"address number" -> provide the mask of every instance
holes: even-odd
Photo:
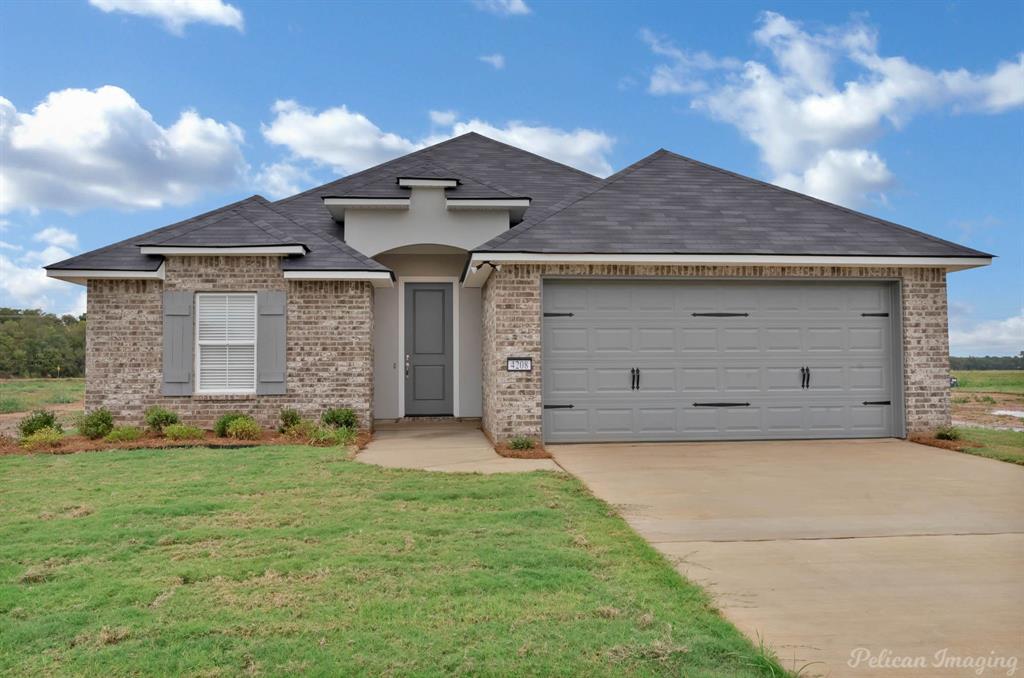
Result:
[[[532,358],[507,358],[507,371],[512,372],[528,372],[532,371]]]

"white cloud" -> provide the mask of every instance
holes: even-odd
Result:
[[[451,110],[443,111],[430,110],[429,115],[432,124],[439,126],[449,126],[455,123],[457,119],[457,113]]]
[[[229,187],[243,180],[248,168],[241,151],[243,133],[236,125],[202,117],[194,110],[184,111],[172,126],[164,128],[122,88],[105,85],[96,90],[70,89],[50,93],[31,113],[19,113],[11,102],[0,96],[0,154],[5,160],[0,166],[0,211],[54,208],[71,212],[93,207],[138,208],[158,208],[168,204],[186,204],[207,190]]]
[[[329,166],[339,173],[352,173],[449,138],[473,131],[598,175],[606,176],[612,172],[607,157],[615,140],[603,132],[586,129],[564,130],[514,121],[498,126],[476,119],[457,121],[454,113],[432,111],[431,118],[434,125],[445,128],[418,140],[383,131],[365,116],[341,106],[317,112],[292,101],[277,101],[272,109],[275,115],[271,123],[262,125],[264,137],[271,143],[285,146],[295,158]]]
[[[1024,349],[1024,309],[1020,314],[1005,319],[984,321],[970,327],[958,328],[951,327],[949,333],[951,355],[1016,355]]]
[[[241,32],[244,28],[244,20],[242,12],[236,7],[218,0],[89,0],[90,4],[105,12],[122,12],[139,16],[155,18],[162,21],[167,30],[176,35],[183,35],[185,27],[191,23],[204,23],[235,28]]]
[[[288,162],[279,162],[263,166],[254,179],[254,183],[257,188],[272,199],[278,199],[295,194],[309,187],[315,182],[307,171]]]
[[[504,68],[506,64],[504,55],[497,53],[487,55],[483,55],[479,57],[479,61],[489,64],[497,70],[505,69]]]
[[[0,253],[0,305],[31,308],[41,308],[46,311],[62,313],[75,311],[75,304],[69,301],[70,285],[47,277],[42,267],[70,257],[71,253],[53,241],[58,240],[73,248],[77,248],[77,242],[71,243],[67,236],[75,237],[68,231],[51,227],[36,233],[32,238],[47,245],[40,250],[25,250],[18,246],[7,248],[19,251],[15,259]]]
[[[58,247],[64,247],[77,248],[78,244],[78,240],[77,235],[66,229],[51,226],[44,229],[33,236],[34,240]]]
[[[652,94],[683,94],[691,97],[691,106],[735,127],[758,147],[774,182],[827,199],[855,205],[871,197],[884,199],[884,191],[896,181],[883,159],[867,145],[892,129],[899,129],[922,111],[947,108],[955,112],[998,113],[1024,104],[1024,54],[998,65],[991,73],[972,73],[965,70],[935,71],[913,64],[903,57],[880,56],[876,31],[860,22],[812,31],[777,13],[764,12],[753,35],[754,43],[767,51],[771,58],[765,61],[749,60],[740,67],[737,61],[687,52],[648,32],[640,34],[654,53],[667,61],[652,68],[648,88]]]
[[[531,14],[531,9],[524,0],[473,0],[474,6],[481,10],[504,16],[521,15]]]

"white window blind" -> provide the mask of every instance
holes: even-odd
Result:
[[[196,296],[196,332],[197,350],[196,355],[198,392],[254,392],[256,387],[256,334],[257,312],[256,295],[245,293],[219,294],[203,293]]]

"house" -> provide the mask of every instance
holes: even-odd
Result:
[[[604,180],[472,132],[274,203],[256,196],[46,267],[49,276],[88,286],[87,408],[108,407],[120,418],[137,421],[148,406],[162,404],[203,425],[229,409],[247,412],[270,425],[285,406],[314,417],[326,407],[350,406],[363,423],[407,417],[477,417],[495,440],[524,434],[552,442],[903,436],[949,423],[946,274],[991,263],[991,255],[661,150]]]

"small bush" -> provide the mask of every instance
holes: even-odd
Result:
[[[251,417],[244,415],[231,421],[227,427],[227,436],[234,439],[245,440],[258,440],[262,434],[262,430],[259,424]]]
[[[508,440],[508,447],[515,450],[532,450],[535,446],[535,440],[526,436],[514,436]]]
[[[303,420],[300,414],[296,409],[286,408],[281,410],[279,417],[281,424],[278,430],[282,433],[285,433],[297,425]]]
[[[335,444],[341,446],[348,446],[354,444],[356,437],[356,429],[353,427],[343,427],[335,430]]]
[[[152,406],[146,410],[144,417],[147,426],[154,432],[159,433],[167,426],[174,424],[179,423],[179,418],[177,414],[160,406]]]
[[[57,421],[54,413],[47,410],[37,410],[21,419],[18,425],[19,434],[22,438],[26,438],[40,430],[46,428],[54,429],[59,433],[63,433],[63,429]]]
[[[935,438],[942,440],[959,440],[961,436],[959,430],[952,426],[943,426],[936,430],[935,434]]]
[[[336,430],[328,427],[314,425],[309,431],[306,440],[307,444],[317,446],[331,446],[336,444]]]
[[[109,434],[114,427],[114,422],[112,413],[107,408],[100,408],[88,413],[84,414],[78,417],[76,421],[76,426],[80,434],[90,439],[94,440],[102,438]]]
[[[25,448],[31,450],[46,448],[53,448],[59,446],[64,437],[63,432],[57,428],[53,427],[43,427],[22,438],[21,445]]]
[[[335,428],[355,428],[357,424],[357,417],[353,410],[349,408],[336,408],[327,410],[322,414],[321,421],[323,425]]]
[[[143,432],[140,428],[133,426],[115,426],[104,438],[105,441],[112,442],[129,442],[137,440],[141,437]]]
[[[231,423],[237,419],[246,417],[247,416],[240,412],[232,411],[225,414],[218,418],[214,425],[214,433],[219,437],[228,437],[228,428]]]
[[[319,428],[314,422],[306,419],[301,419],[296,423],[284,431],[285,435],[297,441],[307,442],[315,430]]]
[[[179,423],[167,425],[162,431],[166,437],[172,440],[191,440],[202,439],[204,435],[203,430],[197,427]]]

